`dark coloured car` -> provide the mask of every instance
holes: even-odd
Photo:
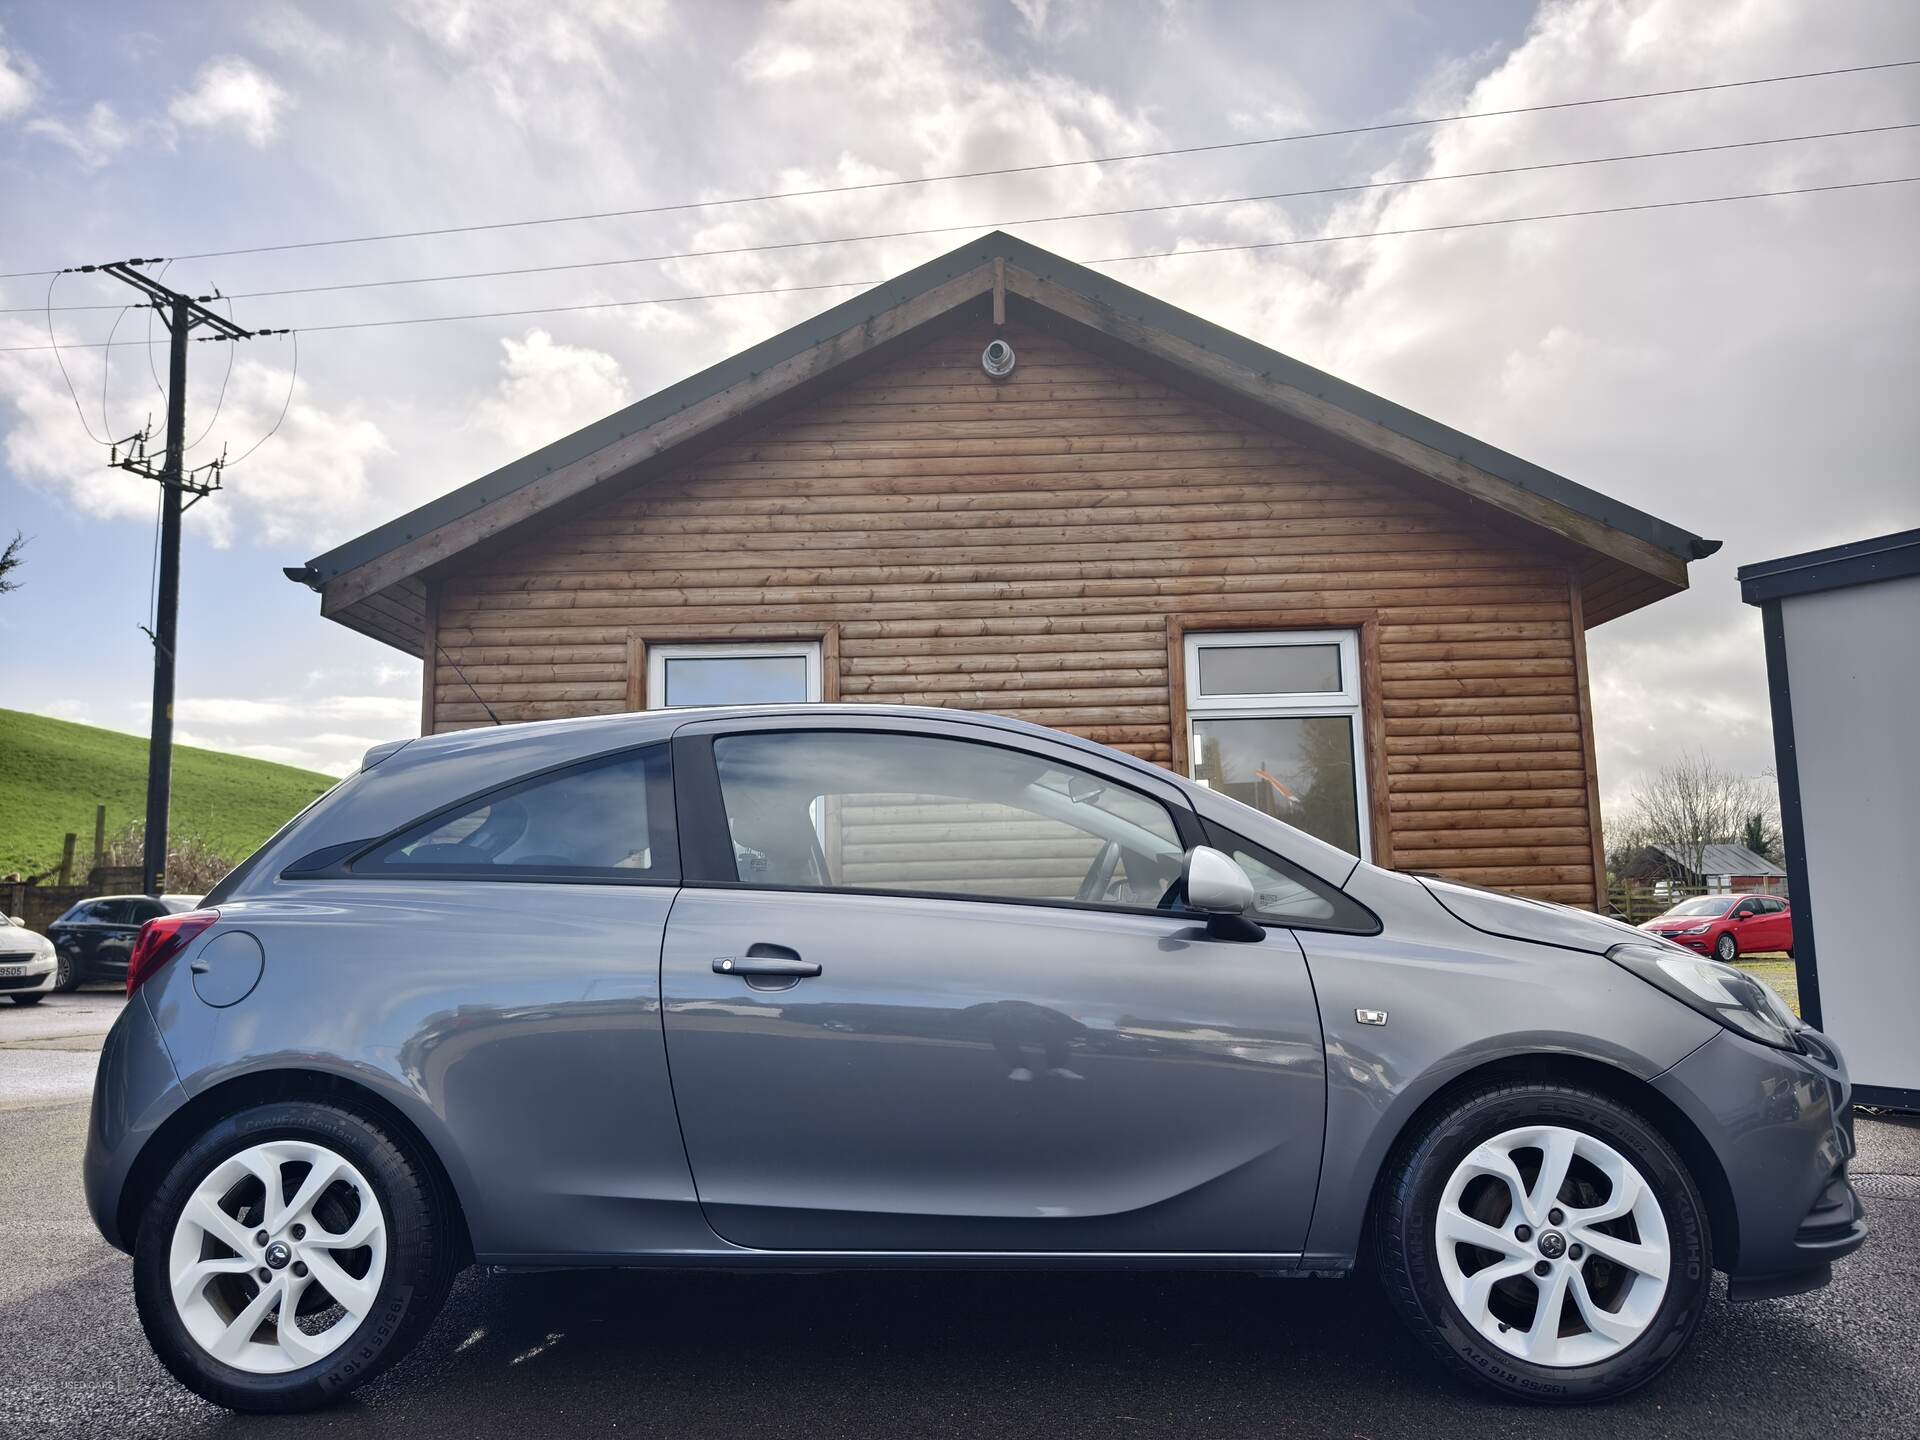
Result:
[[[132,950],[141,928],[148,920],[189,911],[201,902],[197,896],[165,895],[101,896],[77,902],[48,927],[45,933],[56,949],[57,969],[53,990],[65,993],[90,982],[124,982]]]
[[[1383,870],[1149,763],[1061,733],[962,711],[816,706],[654,712],[461,732],[382,747],[211,893],[202,909],[149,922],[131,959],[128,1002],[102,1052],[84,1169],[90,1211],[105,1237],[134,1255],[135,1298],[157,1354],[185,1385],[238,1410],[294,1410],[334,1399],[393,1363],[427,1328],[459,1266],[1186,1268],[1341,1277],[1366,1260],[1408,1322],[1450,1370],[1511,1396],[1566,1403],[1620,1394],[1656,1376],[1687,1343],[1722,1269],[1736,1299],[1814,1288],[1866,1233],[1845,1169],[1853,1148],[1848,1079],[1833,1046],[1745,973],[1587,913]]]
[[[1743,954],[1793,952],[1792,914],[1788,902],[1781,897],[1763,894],[1703,895],[1685,900],[1639,927],[1643,930],[1730,964]]]

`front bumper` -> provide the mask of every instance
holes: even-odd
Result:
[[[53,988],[57,971],[56,958],[50,953],[43,956],[0,956],[0,996],[45,993]]]
[[[1659,939],[1683,946],[1698,953],[1705,955],[1712,953],[1711,934],[1687,934],[1675,932],[1648,931],[1647,933]]]
[[[1715,1264],[1729,1273],[1731,1298],[1749,1299],[1796,1293],[1823,1285],[1831,1278],[1831,1262],[1858,1249],[1868,1234],[1864,1211],[1845,1173],[1854,1151],[1850,1084],[1838,1050],[1818,1031],[1802,1031],[1809,1054],[1775,1050],[1728,1031],[1714,1037],[1654,1082],[1658,1088],[1690,1117],[1715,1154],[1726,1179],[1732,1207],[1733,1236],[1716,1235]]]

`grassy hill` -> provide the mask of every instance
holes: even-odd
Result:
[[[83,870],[91,855],[95,805],[106,803],[108,834],[145,814],[147,738],[0,708],[0,873],[36,874],[58,864],[65,832],[78,833],[77,864]],[[274,763],[190,747],[174,748],[171,826],[177,833],[198,833],[235,861],[250,853],[284,822],[335,781],[330,776]]]

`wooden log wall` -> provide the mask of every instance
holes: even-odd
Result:
[[[1481,526],[1453,502],[1376,478],[1040,331],[1011,325],[1017,372],[997,385],[978,366],[987,331],[945,337],[746,437],[432,586],[431,617],[442,656],[427,668],[431,722],[440,731],[488,722],[468,683],[507,721],[627,709],[630,658],[652,643],[833,633],[839,699],[989,709],[1069,730],[1166,765],[1176,761],[1182,686],[1169,683],[1168,617],[1192,631],[1258,614],[1264,622],[1322,623],[1328,611],[1366,619],[1374,653],[1367,695],[1376,859],[1540,897],[1593,905],[1598,846],[1578,592],[1565,556]]]

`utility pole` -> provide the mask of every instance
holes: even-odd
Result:
[[[156,471],[146,451],[150,434],[144,431],[113,447],[111,464],[160,483],[162,491],[155,626],[149,634],[155,648],[142,884],[145,894],[160,894],[168,840],[181,531],[183,510],[220,488],[221,458],[187,472],[184,466],[188,339],[237,341],[286,331],[244,329],[206,307],[217,295],[193,297],[164,286],[136,268],[156,261],[130,260],[74,267],[77,273],[105,273],[142,292],[170,332],[170,349],[164,460]],[[200,338],[190,332],[203,326],[212,333]]]

